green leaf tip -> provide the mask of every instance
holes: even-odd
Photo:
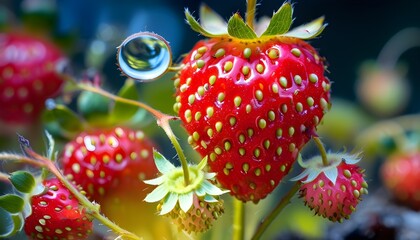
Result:
[[[237,13],[236,13],[229,19],[228,24],[228,31],[229,35],[237,38],[244,39],[252,39],[257,38],[257,36],[253,29],[245,23],[242,17]]]
[[[267,28],[263,34],[261,35],[263,36],[278,35],[286,33],[289,30],[293,20],[292,17],[293,13],[293,9],[290,3],[286,2],[280,7],[278,11],[274,13],[272,18]]]
[[[200,24],[192,15],[187,8],[186,8],[184,12],[185,14],[187,24],[189,24],[192,29],[197,32],[206,37],[212,38],[213,37],[217,37],[221,35],[217,34],[215,34],[203,28]]]
[[[163,174],[167,173],[176,168],[175,167],[170,161],[169,161],[161,154],[158,151],[154,150],[153,153],[155,163],[158,170]]]

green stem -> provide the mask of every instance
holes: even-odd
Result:
[[[300,181],[297,181],[287,193],[283,197],[271,213],[261,222],[256,231],[254,235],[251,239],[254,240],[260,239],[262,235],[268,227],[275,219],[278,215],[291,201],[291,199],[296,193],[299,190],[301,183]]]
[[[79,202],[83,206],[87,209],[89,213],[104,225],[116,233],[120,235],[123,239],[127,239],[140,240],[141,238],[130,232],[120,227],[101,214],[99,209],[99,205],[91,202],[72,184],[66,179],[56,166],[54,162],[32,151],[28,151],[29,154],[44,164],[65,186],[74,196]]]
[[[324,166],[328,166],[329,164],[329,162],[327,157],[327,153],[323,144],[319,138],[320,137],[314,137],[312,138],[317,146],[318,149],[321,155],[323,164]]]
[[[256,0],[247,0],[246,20],[247,25],[252,29],[254,29],[254,24],[256,9]]]
[[[120,97],[110,93],[100,88],[89,85],[83,84],[76,84],[81,89],[99,94],[106,97],[116,101],[136,106],[144,109],[153,115],[157,120],[158,125],[164,130],[169,139],[173,145],[178,155],[184,174],[184,181],[185,185],[189,185],[189,178],[188,163],[180,145],[169,124],[169,120],[173,120],[178,118],[173,116],[167,115],[158,111],[144,103],[137,101]]]
[[[185,186],[188,186],[190,182],[189,177],[188,163],[184,154],[182,148],[177,140],[177,139],[172,130],[169,123],[170,118],[161,118],[158,122],[158,124],[165,132],[175,149],[177,153],[183,170],[184,176],[184,182]]]
[[[234,211],[233,228],[233,240],[243,240],[244,238],[244,233],[245,205],[243,202],[235,198],[233,198]]]

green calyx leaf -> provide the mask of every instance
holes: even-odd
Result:
[[[201,24],[202,27],[213,34],[218,35],[226,35],[227,33],[227,22],[218,14],[212,9],[208,6],[204,4],[201,4],[199,13]]]
[[[278,35],[286,33],[289,30],[292,23],[292,17],[293,9],[290,3],[286,2],[279,9],[273,16],[267,28],[263,34],[261,35],[263,36]]]
[[[161,154],[158,151],[154,150],[153,153],[156,166],[160,173],[165,174],[169,172],[174,169],[175,169],[175,166],[170,162]]]
[[[2,208],[8,212],[14,214],[14,213],[18,213],[22,211],[24,207],[24,200],[19,196],[12,194],[5,194],[7,195],[0,196],[0,208]]]
[[[14,187],[19,191],[23,193],[31,193],[34,188],[36,184],[35,178],[34,178],[32,174],[26,171],[15,171],[17,172],[13,172],[10,177],[10,180]]]
[[[229,35],[237,38],[244,39],[252,39],[257,38],[257,36],[253,29],[246,24],[240,15],[236,13],[229,19],[228,24],[228,31]]]
[[[203,28],[200,24],[191,14],[188,9],[185,9],[185,14],[187,23],[188,23],[193,30],[201,34],[206,37],[212,38],[213,37],[217,37],[221,35],[219,34],[215,34]]]
[[[24,223],[22,215],[18,213],[19,214],[12,214],[1,208],[0,209],[0,239],[2,239],[10,237],[14,235],[18,232],[22,230]]]
[[[306,40],[314,38],[320,35],[327,25],[328,24],[324,24],[324,17],[320,17],[320,18],[314,20],[309,23],[303,25],[293,29],[290,31],[282,35],[283,36],[289,37],[293,37]]]

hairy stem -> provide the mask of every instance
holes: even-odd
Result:
[[[100,88],[84,84],[77,84],[78,87],[84,90],[96,93],[109,98],[113,100],[132,105],[139,107],[144,109],[154,116],[157,120],[158,125],[164,130],[169,139],[173,145],[178,155],[183,171],[184,175],[184,179],[185,185],[189,185],[189,177],[188,164],[185,156],[180,145],[169,124],[169,120],[173,120],[178,118],[173,116],[167,115],[158,111],[144,103],[137,101],[120,97],[110,93]]]
[[[38,167],[46,167],[46,165],[42,162],[37,161],[31,158],[25,156],[14,154],[4,153],[0,153],[0,160],[7,161],[11,161],[23,163]]]
[[[243,240],[244,238],[244,228],[245,208],[245,204],[241,201],[235,198],[233,198],[234,211],[233,228],[233,235],[232,239],[235,240]]]
[[[130,232],[120,227],[101,214],[99,210],[99,205],[95,204],[91,202],[72,184],[67,180],[52,161],[36,153],[31,150],[27,150],[28,154],[29,154],[33,157],[41,162],[56,176],[75,197],[79,202],[83,206],[87,209],[89,213],[104,225],[113,231],[121,236],[125,239],[141,240],[141,238]]]
[[[291,199],[296,193],[299,190],[301,183],[300,181],[297,181],[288,192],[287,192],[276,206],[272,212],[261,222],[256,231],[254,235],[251,239],[254,240],[260,239],[262,235],[268,227],[275,219],[280,213],[291,201]]]
[[[7,173],[0,172],[0,181],[5,182],[10,182],[10,175],[6,174]]]
[[[319,138],[314,136],[312,139],[313,139],[321,155],[323,164],[324,166],[328,166],[329,164],[328,158],[327,157],[327,153],[325,148],[323,144]]]
[[[247,0],[246,20],[247,25],[252,29],[254,29],[254,24],[256,9],[256,0]]]
[[[183,170],[184,176],[184,182],[185,186],[188,186],[190,182],[189,177],[188,163],[184,154],[182,148],[179,143],[171,128],[169,123],[168,118],[161,118],[158,122],[158,124],[165,132],[175,149],[177,153]]]

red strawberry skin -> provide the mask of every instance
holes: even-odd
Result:
[[[358,165],[352,164],[348,164],[343,161],[337,166],[338,174],[335,184],[327,178],[323,172],[318,175],[313,181],[303,184],[300,189],[300,194],[304,199],[305,205],[314,210],[315,214],[322,216],[334,222],[337,221],[341,221],[348,218],[356,208],[356,207],[361,200],[361,195],[367,193],[367,184],[364,180],[362,170]]]
[[[108,193],[113,191],[124,192],[127,194],[134,194],[138,192],[143,192],[145,185],[141,180],[155,177],[157,170],[153,158],[153,150],[154,144],[144,136],[142,131],[125,128],[117,127],[106,130],[96,130],[89,132],[84,132],[76,136],[74,140],[66,144],[60,158],[63,168],[64,173],[78,184],[81,185],[91,199],[100,202]],[[142,190],[139,185],[144,186]]]
[[[0,104],[1,108],[0,115],[0,119],[7,123],[12,123],[16,124],[23,123],[31,123],[38,119],[39,115],[44,108],[44,103],[46,99],[57,96],[63,83],[63,78],[56,72],[56,65],[63,62],[65,58],[58,48],[50,42],[29,36],[16,33],[4,33],[0,35]]]
[[[414,151],[415,152],[399,153],[395,154],[391,156],[385,161],[381,167],[381,174],[382,180],[387,188],[391,191],[396,199],[403,204],[415,210],[420,210],[420,152]]]
[[[31,201],[32,209],[32,213],[25,220],[25,224],[24,228],[25,232],[30,239],[87,239],[92,232],[93,226],[91,219],[87,216],[85,211],[79,205],[78,201],[58,179],[54,178],[53,179],[45,180],[43,184],[47,188],[46,192],[32,197]]]
[[[231,190],[231,194],[241,200],[258,202],[272,191],[289,171],[296,158],[299,151],[314,133],[318,124],[329,107],[330,96],[329,92],[330,86],[329,80],[324,75],[324,65],[315,49],[305,42],[294,38],[273,37],[264,39],[250,40],[241,40],[229,38],[215,38],[198,42],[183,61],[184,66],[175,79],[174,85],[177,89],[174,110],[178,112],[185,128],[191,136],[189,141],[202,156],[209,156],[209,165],[212,171],[218,173],[216,178],[223,187]]]

